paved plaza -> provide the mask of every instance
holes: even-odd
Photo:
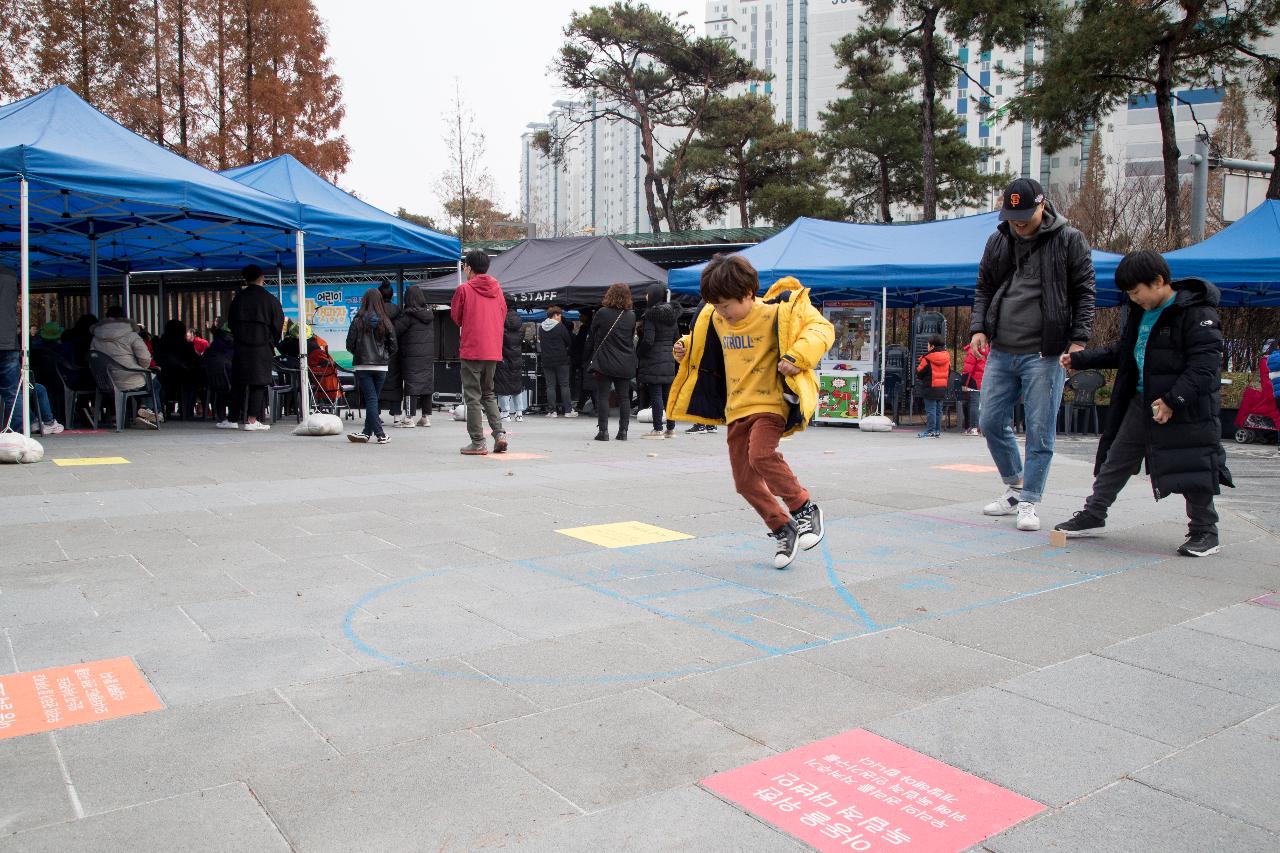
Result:
[[[1091,483],[1092,441],[1062,439],[1036,534],[980,513],[1001,489],[981,439],[815,427],[781,446],[826,513],[827,539],[784,572],[771,568],[772,541],[733,490],[720,434],[596,444],[593,421],[530,418],[512,426],[510,457],[462,458],[463,425],[438,416],[432,429],[392,430],[388,446],[176,424],[155,432],[71,434],[46,439],[46,462],[0,470],[0,674],[131,657],[163,707],[143,713],[0,740],[0,851],[792,851],[807,846],[698,785],[704,778],[840,733],[861,728],[1044,805],[1044,811],[972,848],[999,853],[1058,851],[1278,851],[1280,819],[1274,796],[1280,750],[1280,599],[1280,472],[1274,448],[1228,448],[1241,488],[1221,501],[1223,553],[1200,561],[1173,555],[1186,526],[1180,498],[1154,503],[1145,477],[1123,492],[1104,537],[1052,548],[1047,528],[1079,509]],[[56,466],[52,459],[123,458],[126,464]],[[662,541],[612,548],[644,533]]]

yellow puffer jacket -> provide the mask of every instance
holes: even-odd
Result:
[[[783,377],[784,395],[790,405],[784,436],[805,428],[814,414],[817,404],[818,382],[814,371],[834,341],[834,327],[812,304],[808,292],[795,277],[787,276],[777,281],[762,298],[765,303],[777,302],[779,306],[777,320],[780,353],[794,363],[802,372],[794,377]],[[668,418],[705,424],[725,424],[725,405],[727,397],[723,352],[712,324],[713,307],[707,304],[696,318],[691,333],[681,338],[685,352],[669,394]]]

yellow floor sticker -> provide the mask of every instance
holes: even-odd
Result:
[[[629,521],[563,529],[556,532],[608,548],[616,548],[676,541],[695,538],[691,535],[658,527],[641,522]]]
[[[54,465],[65,467],[130,464],[128,460],[122,457],[89,457],[85,458],[53,458]]]

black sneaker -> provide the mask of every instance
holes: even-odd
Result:
[[[821,542],[825,534],[821,509],[810,500],[803,506],[791,514],[798,531],[800,547],[804,550],[809,550]]]
[[[1184,544],[1178,548],[1177,554],[1192,557],[1204,557],[1220,552],[1219,537],[1214,533],[1191,534]]]
[[[1105,519],[1087,510],[1083,510],[1075,513],[1070,520],[1055,525],[1054,530],[1064,532],[1069,538],[1090,536],[1097,535],[1105,526]]]
[[[771,531],[769,535],[777,541],[777,548],[774,559],[774,565],[776,569],[783,569],[788,567],[794,560],[799,550],[799,532],[795,523],[789,521],[775,530]]]
[[[704,425],[695,423],[685,430],[686,433],[697,433],[707,431],[707,427]]]

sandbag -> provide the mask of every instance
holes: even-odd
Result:
[[[43,459],[44,451],[43,446],[34,439],[25,437],[20,433],[11,433],[0,434],[0,463],[36,463]]]
[[[337,435],[343,432],[343,422],[337,415],[317,412],[311,414],[293,430],[293,435],[310,436],[322,436]]]
[[[466,404],[458,404],[453,411],[453,420],[458,421],[466,421]]]
[[[893,426],[893,422],[888,417],[877,415],[874,415],[861,418],[858,425],[860,430],[866,432],[887,432],[892,430]]]

